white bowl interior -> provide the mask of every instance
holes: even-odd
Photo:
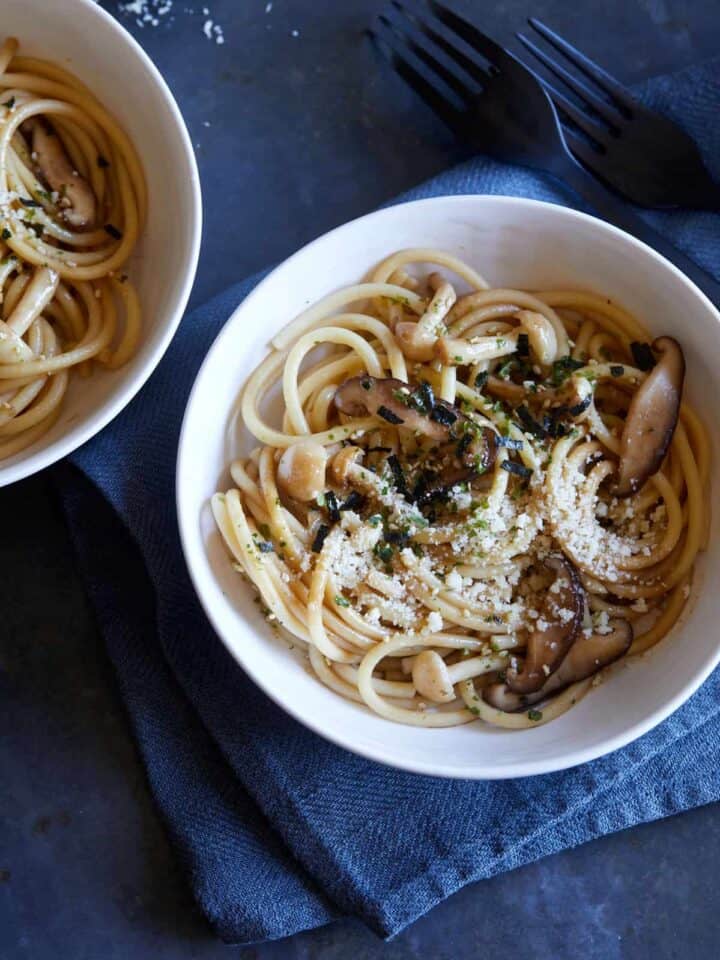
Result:
[[[74,449],[105,425],[133,396],[159,361],[182,316],[195,274],[201,229],[199,180],[192,148],[179,111],[161,76],[133,38],[92,0],[4,0],[2,7],[2,34],[19,38],[21,53],[48,59],[73,72],[90,87],[110,113],[120,122],[138,150],[147,181],[149,203],[148,220],[128,271],[136,285],[142,306],[143,336],[137,355],[119,371],[98,371],[88,380],[73,379],[59,419],[50,432],[34,445],[0,464],[0,487],[40,469]]]
[[[396,766],[425,773],[466,778],[505,778],[562,769],[606,753],[641,735],[679,706],[698,686],[718,661],[717,625],[720,602],[716,591],[697,589],[703,579],[713,583],[720,573],[720,545],[716,536],[717,509],[713,509],[713,528],[688,611],[671,635],[648,655],[620,666],[572,711],[548,725],[522,732],[507,732],[478,723],[444,730],[421,730],[391,723],[327,690],[271,631],[257,611],[251,590],[234,572],[213,523],[208,504],[211,494],[229,483],[227,465],[234,455],[247,449],[247,435],[232,411],[244,380],[267,351],[269,338],[306,306],[337,287],[359,281],[370,267],[394,250],[416,246],[444,248],[466,260],[496,286],[588,289],[600,292],[637,314],[653,333],[674,334],[683,345],[687,359],[689,395],[702,415],[709,413],[704,399],[720,391],[720,316],[681,273],[642,244],[595,219],[558,206],[514,198],[472,196],[436,198],[390,208],[349,223],[313,242],[276,269],[235,311],[206,358],[189,401],[180,444],[177,481],[178,512],[185,553],[198,594],[217,632],[242,666],[271,697],[308,726],[348,749]],[[715,508],[719,487],[714,480],[711,495]],[[708,423],[716,447],[717,423]]]

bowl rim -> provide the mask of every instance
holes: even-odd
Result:
[[[197,373],[186,403],[177,446],[175,494],[178,528],[182,550],[195,593],[215,633],[232,657],[258,687],[279,707],[311,731],[349,752],[392,768],[427,776],[472,780],[504,780],[562,771],[605,756],[629,744],[653,729],[683,705],[705,681],[720,661],[720,644],[711,652],[698,670],[675,694],[642,719],[615,735],[584,748],[570,748],[562,758],[516,761],[497,770],[488,762],[476,762],[467,770],[461,772],[455,767],[427,761],[420,757],[389,757],[378,748],[361,746],[322,724],[322,718],[297,708],[294,701],[282,700],[254,667],[251,657],[243,658],[224,636],[220,618],[216,615],[204,589],[200,555],[207,552],[202,548],[196,551],[191,541],[198,517],[190,517],[184,507],[183,478],[190,452],[187,442],[191,412],[208,368],[223,349],[237,314],[253,304],[275,280],[277,273],[288,263],[304,255],[315,246],[352,229],[357,223],[383,217],[388,211],[399,207],[431,206],[439,203],[466,204],[470,201],[487,200],[502,206],[528,206],[550,210],[570,219],[588,222],[600,231],[621,238],[655,260],[668,271],[710,310],[720,326],[720,312],[703,292],[677,267],[648,245],[617,227],[589,214],[561,204],[515,196],[488,194],[460,194],[435,196],[393,204],[341,224],[304,245],[272,269],[231,312],[207,352]]]
[[[176,126],[189,173],[191,234],[186,269],[176,287],[176,306],[162,329],[155,345],[143,363],[127,381],[117,387],[98,410],[94,411],[79,424],[73,426],[54,441],[16,463],[4,466],[0,462],[0,488],[31,476],[52,465],[75,451],[103,429],[130,403],[158,366],[178,328],[185,312],[197,271],[202,233],[202,197],[198,167],[190,136],[180,109],[168,85],[157,67],[139,43],[125,27],[94,0],[64,0],[65,4],[75,3],[82,15],[97,17],[116,37],[117,41],[126,45],[140,62],[163,99]]]

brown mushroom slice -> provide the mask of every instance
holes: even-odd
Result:
[[[552,673],[557,669],[580,632],[584,614],[585,596],[580,578],[573,564],[563,556],[547,557],[543,564],[556,572],[555,580],[548,589],[542,615],[538,622],[548,623],[543,629],[535,628],[528,641],[526,654],[521,671],[509,667],[506,675],[507,684],[511,691],[520,694],[532,693],[540,689]],[[570,615],[563,619],[555,612],[569,611]]]
[[[506,683],[491,684],[483,690],[483,698],[491,705],[506,712],[519,712],[560,692],[569,686],[592,676],[627,653],[633,641],[633,628],[629,621],[618,618],[608,621],[611,631],[607,634],[594,633],[587,637],[582,633],[572,646],[558,668],[538,691],[524,695],[511,691]]]
[[[356,417],[378,415],[391,424],[404,427],[412,431],[418,431],[430,439],[440,442],[448,438],[448,426],[432,419],[412,405],[412,388],[405,382],[392,378],[377,378],[366,375],[352,378],[344,382],[336,391],[334,402],[339,411],[349,416]],[[442,404],[459,416],[450,405],[442,401],[434,401],[435,404]]]
[[[59,204],[62,218],[72,227],[78,230],[88,230],[93,228],[97,221],[96,199],[93,190],[82,175],[75,169],[60,139],[50,124],[40,119],[33,119],[23,123],[23,131],[30,136],[32,156],[43,179],[50,189],[61,195]]]
[[[618,480],[612,492],[616,497],[628,497],[637,492],[647,479],[658,471],[667,452],[677,423],[685,372],[685,364],[682,350],[676,339],[669,337],[660,337],[653,342],[652,349],[661,356],[633,397],[629,407],[620,442],[620,457],[618,471]]]
[[[346,380],[336,391],[334,402],[340,412],[353,417],[377,415],[392,425],[406,429],[439,443],[455,442],[462,448],[458,458],[462,466],[453,482],[456,483],[468,478],[474,472],[483,473],[493,465],[497,450],[497,436],[491,429],[480,425],[446,401],[434,397],[428,386],[425,397],[420,393],[421,389],[394,378],[378,378],[364,375]],[[472,438],[467,442],[463,439],[468,435]]]

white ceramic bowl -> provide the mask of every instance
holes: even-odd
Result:
[[[178,517],[186,558],[198,595],[214,627],[234,657],[268,695],[308,727],[349,750],[403,769],[440,776],[495,779],[536,774],[573,766],[612,751],[643,734],[681,705],[708,675],[719,660],[720,595],[716,589],[701,590],[702,579],[713,585],[720,576],[720,544],[713,521],[709,550],[702,560],[690,612],[668,638],[641,660],[619,667],[570,712],[543,727],[520,732],[499,730],[476,723],[456,728],[427,730],[393,724],[325,688],[269,629],[252,601],[252,591],[233,570],[212,519],[208,503],[212,493],[229,485],[228,463],[237,452],[249,450],[249,437],[233,418],[236,399],[247,376],[267,351],[268,339],[302,309],[335,288],[358,281],[369,268],[391,252],[409,246],[443,247],[469,262],[497,286],[586,288],[602,292],[636,313],[654,333],[674,334],[683,344],[687,361],[689,394],[706,418],[710,411],[706,398],[720,395],[720,316],[706,298],[675,268],[643,244],[599,220],[559,206],[515,198],[470,196],[429,199],[389,208],[344,225],[303,248],[269,275],[236,310],[207,355],[189,400],[180,441],[177,478]],[[717,501],[718,483],[713,475],[712,499]],[[716,445],[718,420],[709,425]]]
[[[97,373],[88,380],[72,379],[58,422],[39,442],[0,464],[0,487],[36,472],[63,457],[93,436],[126,406],[158,364],[181,320],[195,275],[201,235],[201,198],[197,168],[191,143],[178,107],[159,72],[130,34],[92,0],[3,0],[0,34],[19,38],[21,53],[49,59],[77,74],[121,123],[137,148],[146,176],[149,201],[148,220],[129,270],[142,302],[143,336],[137,355],[119,371]]]

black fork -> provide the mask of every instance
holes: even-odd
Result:
[[[558,110],[566,143],[579,160],[605,182],[634,202],[643,206],[665,208],[681,207],[720,210],[720,185],[714,182],[693,139],[675,122],[643,105],[623,85],[572,45],[537,19],[531,18],[527,23],[544,40],[549,51],[521,33],[516,35],[527,50],[560,85],[554,84],[543,75],[538,77]]]
[[[606,219],[647,243],[684,271],[713,301],[720,304],[720,284],[635,214],[592,175],[573,156],[565,141],[555,107],[537,78],[518,59],[438,0],[393,0],[376,19],[368,33],[399,74],[454,132],[479,152],[548,173],[568,184]]]

